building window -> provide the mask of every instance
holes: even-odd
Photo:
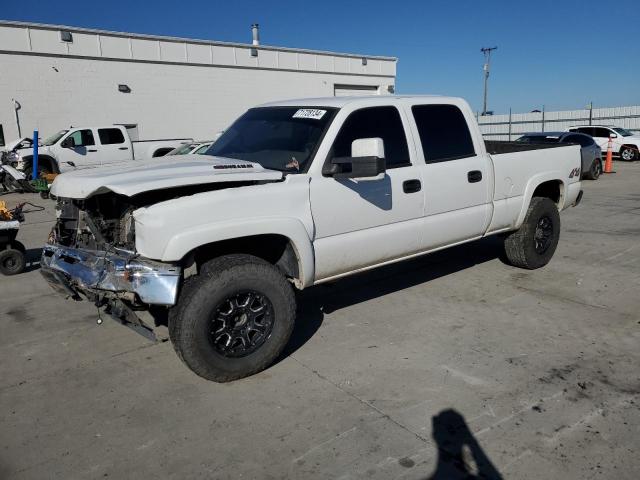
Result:
[[[69,31],[64,30],[60,31],[60,38],[62,42],[66,42],[70,43],[73,42],[73,37],[71,32]]]

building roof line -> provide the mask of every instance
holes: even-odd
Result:
[[[349,58],[365,58],[375,60],[390,61],[397,62],[397,57],[334,52],[328,51],[266,45],[261,44],[257,46],[246,43],[229,42],[168,36],[134,33],[112,31],[71,26],[18,21],[0,20],[0,26],[31,28],[35,28],[47,30],[66,30],[72,32],[93,34],[105,36],[124,37],[138,39],[183,43],[187,43],[244,48],[256,48],[260,50],[282,51],[289,52],[342,57]]]

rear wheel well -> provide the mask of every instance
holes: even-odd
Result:
[[[533,197],[539,197],[548,198],[552,200],[557,205],[559,205],[563,194],[563,186],[561,181],[557,180],[550,181],[544,182],[537,186],[533,193]]]
[[[233,254],[249,254],[263,259],[279,268],[286,277],[298,279],[300,274],[298,258],[292,243],[288,237],[276,234],[263,234],[225,240],[215,242],[198,247],[187,256],[185,261],[187,265],[195,263],[198,271],[205,262],[224,255]]]

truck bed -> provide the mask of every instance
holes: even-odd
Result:
[[[555,148],[571,146],[573,144],[553,143],[529,143],[509,141],[503,141],[485,140],[485,144],[487,152],[492,155],[520,152],[543,149]]]

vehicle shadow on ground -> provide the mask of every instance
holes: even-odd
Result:
[[[501,238],[493,236],[399,263],[383,267],[305,290],[298,293],[298,312],[293,334],[287,346],[276,363],[291,355],[313,337],[322,324],[325,315],[341,309],[443,277],[498,258],[505,263],[503,243]]]
[[[432,417],[432,437],[437,447],[437,462],[434,472],[423,480],[502,480],[503,478],[479,444],[471,432],[463,416],[454,409],[446,409]],[[412,467],[415,463],[407,458],[400,460],[400,464],[407,467]]]

